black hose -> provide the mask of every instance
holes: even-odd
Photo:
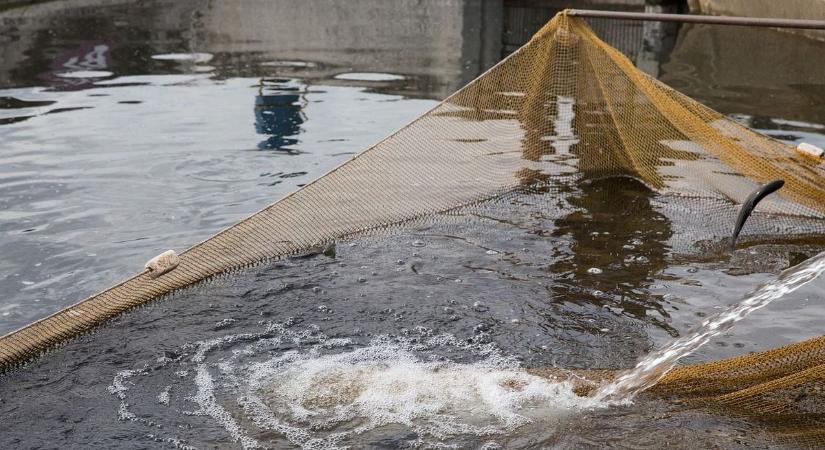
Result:
[[[749,195],[741,207],[733,232],[730,245],[731,251],[735,250],[737,239],[746,221],[749,217],[758,203],[765,197],[781,188],[784,184],[784,180],[778,179],[769,182],[763,185]]]

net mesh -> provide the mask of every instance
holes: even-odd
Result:
[[[754,239],[764,235],[803,238],[825,232],[825,167],[820,161],[800,154],[784,144],[754,132],[671,89],[636,69],[621,53],[600,40],[581,20],[560,14],[548,23],[523,47],[419,118],[338,168],[252,216],[182,253],[178,268],[155,278],[148,271],[0,339],[0,367],[10,367],[135,306],[206,278],[267,260],[300,252],[355,233],[391,230],[392,226],[523,190],[561,185],[563,180],[621,175],[634,177],[698,218],[719,237],[728,232],[738,205],[761,183],[781,177],[786,187],[760,204],[759,213],[745,231]],[[824,419],[825,338],[816,339],[755,355],[675,369],[651,391],[705,406],[721,407],[764,422],[786,440],[807,445],[822,444]]]
[[[679,367],[668,373],[652,390],[654,394],[671,396],[698,406],[716,408],[752,419],[763,425],[777,440],[811,448],[820,448],[825,442],[825,336],[771,350],[708,363]]]

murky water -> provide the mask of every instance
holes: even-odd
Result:
[[[822,243],[760,243],[730,255],[713,250],[685,255],[674,250],[722,238],[684,205],[676,205],[632,179],[574,180],[552,192],[525,192],[383,235],[338,242],[334,258],[313,254],[267,264],[201,284],[132,312],[0,379],[1,447],[271,447],[432,447],[509,448],[614,446],[769,447],[774,444],[749,423],[640,396],[634,404],[605,409],[571,393],[576,380],[539,378],[532,369],[626,368],[785,269],[822,251]],[[554,12],[554,6],[508,6],[501,15],[465,1],[419,2],[349,2],[347,9],[320,2],[193,1],[49,3],[0,12],[0,310],[0,333],[23,325],[137,272],[145,260],[168,248],[183,249],[311,181],[410,120],[486,68]],[[825,84],[813,70],[790,70],[797,64],[815,65],[823,45],[765,30],[682,27],[671,48],[643,53],[638,28],[593,25],[668,84],[783,141],[825,144],[825,123],[817,100]],[[821,334],[820,279],[751,315],[749,319],[683,360],[695,362],[778,346]],[[553,145],[568,146],[575,137],[565,135]],[[731,57],[747,53],[748,65]]]
[[[704,300],[722,294],[717,307],[731,301],[720,288],[745,290],[767,275],[740,272],[756,264],[720,253],[692,262],[669,258],[668,247],[712,237],[704,227],[676,237],[669,232],[669,218],[678,207],[659,204],[656,194],[627,178],[574,182],[561,191],[525,193],[380,234],[337,242],[334,257],[312,254],[266,264],[200,284],[131,312],[2,378],[0,409],[9,430],[0,437],[5,447],[36,447],[50,444],[141,447],[148,445],[208,447],[330,448],[337,447],[418,448],[533,448],[538,446],[649,445],[678,442],[682,448],[773,444],[757,427],[734,418],[689,410],[650,397],[609,408],[574,394],[576,369],[630,367],[657,343],[666,342],[713,307],[696,305],[672,294],[694,288]],[[776,268],[815,254],[821,246],[761,244],[740,254]],[[757,342],[767,348],[818,333],[787,327]],[[699,286],[691,276],[711,281],[713,272],[722,278]],[[813,297],[819,284],[796,291]],[[536,375],[556,367],[556,379]],[[716,346],[694,357],[715,357]],[[685,273],[683,278],[667,275],[663,270]],[[616,209],[616,195],[622,196],[624,208]],[[784,315],[798,316],[803,304]],[[649,434],[637,430],[655,425]],[[736,336],[722,341],[737,345]]]

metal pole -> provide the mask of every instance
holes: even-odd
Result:
[[[726,16],[695,15],[683,14],[669,14],[625,12],[594,10],[568,9],[563,12],[570,16],[597,18],[652,21],[716,24],[721,25],[750,26],[813,29],[825,29],[825,20],[790,19],[776,18],[761,18]]]

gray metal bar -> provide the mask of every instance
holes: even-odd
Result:
[[[818,29],[825,29],[825,20],[790,19],[776,18],[762,18],[727,16],[696,15],[684,14],[668,14],[625,12],[594,10],[570,9],[564,11],[568,16],[633,20],[715,24],[722,25],[749,26],[757,26],[787,28]]]

